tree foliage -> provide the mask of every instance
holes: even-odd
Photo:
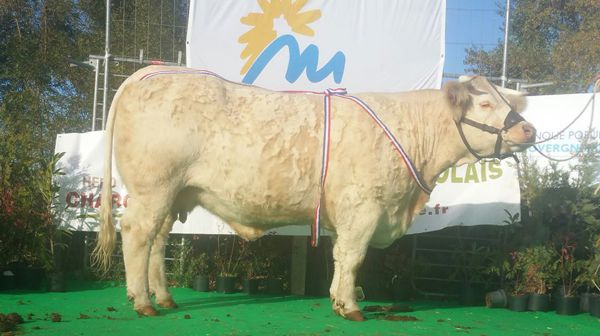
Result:
[[[48,188],[41,187],[51,185],[51,175],[47,174],[48,167],[56,158],[53,154],[57,134],[89,131],[93,105],[94,73],[88,69],[72,65],[72,60],[86,60],[88,55],[104,55],[106,1],[90,0],[1,0],[0,5],[0,264],[15,259],[46,264],[43,249],[50,233]],[[176,60],[177,52],[185,47],[185,27],[187,19],[188,0],[111,0],[112,54],[136,58],[140,49],[145,49],[145,58]],[[139,65],[116,64],[112,62],[111,73],[131,74]],[[120,83],[114,77],[111,85],[114,90]]]
[[[0,189],[2,196],[0,203],[0,244],[4,261],[19,259],[26,262],[48,264],[44,253],[48,236],[51,232],[50,200],[47,196],[47,186],[51,184],[52,174],[47,174],[48,167],[56,159],[53,155],[55,138],[58,133],[82,131],[90,118],[90,104],[88,97],[92,92],[88,73],[83,69],[70,67],[69,58],[81,58],[87,55],[90,44],[96,37],[89,29],[89,20],[79,6],[85,1],[55,0],[8,0],[0,2]]]
[[[593,78],[600,70],[600,1],[596,0],[512,0],[509,33],[507,73],[508,77],[523,79],[531,83],[553,81],[556,85],[531,90],[540,93],[562,93],[583,92],[587,90]],[[499,41],[498,46],[488,51],[476,48],[469,48],[464,63],[469,66],[468,71],[489,76],[500,76],[502,68],[503,41]],[[504,7],[498,13],[504,17]]]

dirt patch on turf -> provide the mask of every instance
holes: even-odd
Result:
[[[389,321],[404,322],[410,322],[421,321],[414,316],[404,315],[395,315],[398,313],[412,312],[413,310],[411,307],[403,305],[396,305],[386,306],[374,305],[364,307],[363,311],[368,313],[366,317],[369,319],[385,320]]]
[[[410,306],[400,305],[382,306],[378,305],[375,305],[371,306],[365,306],[363,310],[363,311],[368,312],[388,312],[392,313],[401,312],[413,312],[413,310]]]
[[[16,331],[17,327],[17,325],[24,323],[24,321],[22,317],[17,313],[12,312],[14,313],[4,314],[0,313],[0,332],[3,332],[1,333]]]

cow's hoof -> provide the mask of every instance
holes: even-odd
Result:
[[[159,306],[162,308],[172,309],[177,308],[177,305],[172,298],[164,301],[158,301],[156,302],[158,306]]]
[[[158,311],[151,306],[146,306],[135,310],[138,314],[140,316],[156,316],[158,315]]]
[[[344,317],[349,320],[354,321],[360,322],[365,321],[365,319],[363,315],[360,311],[354,311],[347,313]]]

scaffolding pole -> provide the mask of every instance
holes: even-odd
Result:
[[[102,115],[102,129],[104,130],[106,126],[107,107],[109,104],[108,100],[109,98],[109,63],[111,55],[110,54],[110,0],[106,0],[106,20],[105,27],[106,25],[105,40],[104,70],[103,98]]]
[[[505,26],[504,35],[504,46],[503,55],[502,74],[501,78],[502,80],[501,85],[502,87],[506,87],[507,77],[507,63],[508,45],[509,29],[510,7],[510,0],[506,0]]]

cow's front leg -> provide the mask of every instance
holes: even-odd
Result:
[[[123,255],[126,273],[127,291],[128,296],[134,303],[134,309],[139,315],[152,316],[157,315],[157,312],[152,305],[149,295],[148,278],[148,270],[150,255],[150,251],[157,232],[164,220],[160,218],[154,213],[147,208],[140,206],[136,199],[136,202],[130,202],[128,209],[124,213],[121,223],[121,229],[123,244]]]
[[[348,218],[344,224],[340,223],[336,226],[337,238],[333,250],[335,265],[334,281],[330,290],[332,295],[334,311],[345,318],[354,321],[364,321],[364,318],[356,302],[355,283],[357,273],[365,257],[369,243],[375,229],[381,213],[379,208],[373,204],[364,204],[352,210],[352,218]],[[336,273],[339,279],[336,281]]]
[[[330,288],[330,298],[332,303],[336,302],[335,301],[335,296],[337,292],[337,290],[339,286],[340,274],[339,257],[336,257],[336,252],[337,254],[336,247],[336,242],[337,240],[335,235],[333,235],[331,239],[332,239],[332,243],[333,249],[332,249],[334,268],[334,272]],[[334,305],[334,309],[335,311],[335,307]]]
[[[177,306],[168,290],[168,284],[166,276],[164,259],[165,255],[165,248],[168,241],[168,237],[174,222],[173,216],[169,215],[163,224],[152,245],[149,264],[149,291],[155,295],[157,305],[163,308],[176,308]]]

